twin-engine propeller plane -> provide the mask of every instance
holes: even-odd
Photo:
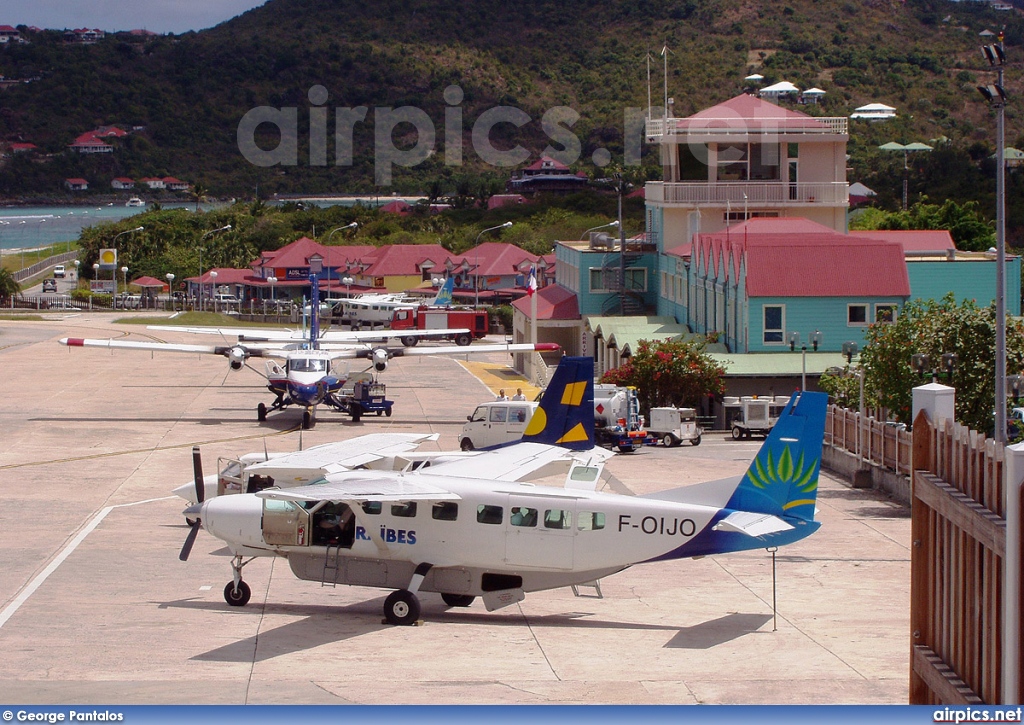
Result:
[[[225,601],[234,606],[245,606],[252,592],[241,576],[247,557],[284,556],[297,578],[333,585],[338,583],[396,589],[385,599],[384,616],[389,623],[408,626],[420,618],[419,592],[438,592],[448,606],[467,607],[480,595],[489,611],[521,601],[527,592],[592,582],[635,564],[783,545],[805,538],[820,527],[814,516],[827,398],[822,393],[795,393],[744,476],[706,483],[647,496],[633,497],[580,488],[551,488],[515,482],[515,462],[553,444],[583,449],[593,446],[593,361],[589,358],[564,358],[522,440],[466,459],[409,472],[357,471],[328,475],[317,484],[209,499],[185,511],[195,520],[180,557],[187,559],[200,525],[231,550],[233,578],[224,588]],[[196,492],[201,491],[202,473],[196,452]]]
[[[325,404],[349,414],[357,421],[364,408],[352,403],[349,369],[338,365],[338,361],[357,359],[369,361],[368,371],[384,372],[392,358],[402,356],[460,354],[480,354],[500,352],[558,351],[559,345],[552,343],[491,344],[443,346],[424,348],[385,345],[387,334],[379,332],[320,331],[318,313],[318,288],[315,277],[311,276],[311,285],[314,292],[308,337],[295,331],[249,330],[226,328],[188,328],[157,326],[150,329],[171,330],[202,334],[236,335],[237,341],[220,345],[203,345],[105,339],[61,338],[60,343],[70,347],[94,347],[219,355],[227,358],[230,371],[248,367],[249,358],[268,358],[265,372],[255,371],[267,380],[267,388],[276,396],[269,406],[261,402],[257,407],[257,417],[262,423],[270,410],[282,410],[294,404],[304,409],[302,427],[308,429],[315,425],[317,405]],[[465,340],[470,341],[469,329],[424,330],[423,335],[454,334],[465,333]],[[403,337],[410,336],[409,331],[402,330]]]

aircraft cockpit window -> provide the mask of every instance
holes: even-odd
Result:
[[[557,510],[546,510],[544,518],[544,527],[550,529],[570,529],[572,526],[572,515],[570,511]]]
[[[436,520],[453,521],[457,520],[458,510],[458,504],[450,501],[442,501],[434,504],[432,508],[432,518]]]
[[[365,501],[360,505],[365,514],[378,515],[382,513],[382,503],[379,501]]]
[[[512,526],[525,527],[536,527],[538,519],[538,510],[526,507],[513,507],[510,512],[510,523]]]
[[[404,502],[402,503],[392,504],[391,509],[392,516],[399,517],[405,517],[410,518],[416,516],[417,508],[417,502]]]
[[[594,530],[599,530],[605,528],[605,514],[598,512],[584,512],[578,513],[577,526],[580,531]]]
[[[500,506],[486,505],[478,505],[477,520],[479,523],[490,524],[501,524],[503,519],[503,508]]]
[[[312,358],[296,358],[288,361],[288,366],[291,371],[302,372],[327,372],[327,360]]]

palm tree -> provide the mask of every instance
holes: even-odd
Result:
[[[196,212],[198,212],[200,202],[204,201],[209,193],[209,189],[201,182],[196,182],[191,189],[191,193],[196,205]]]
[[[0,301],[7,302],[15,295],[21,293],[21,286],[9,269],[4,268],[0,268]]]

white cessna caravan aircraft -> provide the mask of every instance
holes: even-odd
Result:
[[[518,464],[555,445],[584,449],[593,446],[593,359],[564,358],[521,441],[476,456],[406,472],[360,471],[332,474],[311,485],[214,498],[186,510],[186,516],[197,520],[185,542],[180,558],[188,557],[200,525],[230,548],[233,577],[224,588],[225,601],[234,606],[245,606],[252,592],[241,576],[247,557],[274,556],[286,558],[294,575],[305,580],[396,589],[386,599],[383,615],[395,625],[413,624],[420,616],[419,592],[437,592],[449,606],[468,606],[480,595],[489,611],[523,600],[527,592],[592,582],[638,563],[785,545],[807,537],[819,528],[814,515],[827,397],[820,393],[795,393],[745,475],[640,497],[577,489],[549,488],[516,482]],[[584,464],[570,471],[570,478],[593,479]],[[202,488],[201,466],[196,465],[197,495]]]

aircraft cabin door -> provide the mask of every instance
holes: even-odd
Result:
[[[509,515],[506,526],[506,562],[511,565],[527,566],[560,570],[572,569],[574,562],[573,552],[575,529],[574,525],[576,501],[572,498],[535,497],[510,495],[508,499]]]

